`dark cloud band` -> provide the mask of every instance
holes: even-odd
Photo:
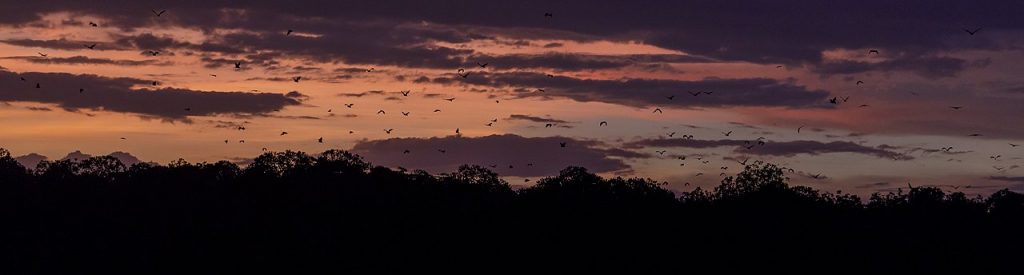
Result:
[[[142,89],[137,87],[151,86],[151,81],[131,78],[111,78],[92,75],[76,75],[64,73],[16,73],[0,70],[0,101],[21,101],[54,104],[67,110],[90,109],[137,114],[171,120],[187,120],[187,116],[197,116],[223,114],[263,114],[278,111],[287,106],[301,104],[300,100],[283,94],[263,93],[199,91],[179,88]]]
[[[364,157],[375,164],[395,167],[399,166],[411,169],[421,169],[434,172],[452,172],[461,164],[476,164],[487,167],[494,165],[493,169],[503,175],[528,177],[554,175],[562,168],[569,166],[578,166],[585,167],[595,172],[608,172],[624,170],[630,167],[621,159],[643,157],[643,154],[617,149],[606,149],[600,142],[578,140],[564,137],[525,137],[508,134],[469,138],[455,136],[428,138],[398,138],[382,140],[360,141],[355,144],[351,151]],[[565,143],[566,147],[561,147],[561,143]]]

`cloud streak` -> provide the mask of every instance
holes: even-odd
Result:
[[[525,91],[518,96],[525,97],[563,97],[583,102],[594,101],[640,107],[658,106],[685,107],[761,106],[770,107],[813,108],[825,108],[824,102],[829,93],[822,90],[811,90],[795,84],[766,78],[728,79],[710,78],[692,81],[659,79],[635,79],[613,80],[584,79],[561,76],[549,76],[544,74],[524,72],[502,73],[487,73],[483,72],[466,78],[438,78],[431,80],[435,83],[453,85],[474,85],[501,88],[518,88]],[[676,100],[667,100],[666,96],[676,95]],[[691,96],[690,92],[702,93],[696,96]],[[545,92],[534,91],[541,87]]]
[[[492,169],[503,175],[529,177],[556,175],[560,169],[569,166],[583,166],[595,172],[613,172],[631,168],[621,159],[646,157],[642,154],[618,149],[608,149],[601,142],[579,140],[563,137],[525,137],[508,134],[468,138],[454,136],[427,138],[398,138],[382,140],[365,140],[357,142],[350,151],[364,157],[375,164],[395,167],[399,166],[411,169],[421,169],[433,172],[452,172],[461,164],[475,164],[487,167],[494,165]],[[566,147],[559,146],[564,142]],[[444,154],[437,150],[445,150]],[[409,150],[408,154],[403,152]]]
[[[76,65],[104,65],[127,66],[167,66],[173,63],[156,60],[119,60],[103,58],[92,58],[84,56],[62,57],[49,57],[25,56],[19,56],[15,57],[6,57],[3,59],[9,59],[22,60],[33,63],[40,64],[53,64]]]
[[[551,118],[538,117],[534,116],[519,114],[512,114],[505,120],[513,121],[517,120],[534,122],[543,123],[571,123],[571,122],[563,120]]]
[[[897,58],[873,63],[869,62],[848,60],[825,62],[813,67],[812,71],[824,75],[845,75],[865,73],[875,71],[889,72],[892,71],[909,71],[930,79],[954,77],[960,72],[973,67],[983,67],[988,65],[992,61],[988,60],[968,61],[963,59],[948,57],[899,57]]]
[[[52,104],[69,111],[86,109],[137,114],[143,116],[186,121],[188,116],[202,116],[222,114],[238,114],[261,115],[278,111],[288,106],[301,104],[301,100],[281,94],[261,93],[198,91],[178,88],[142,89],[137,87],[150,86],[152,81],[130,78],[111,78],[92,75],[76,75],[64,73],[16,73],[5,71],[0,71],[0,101],[22,101]]]
[[[733,152],[743,154],[773,156],[794,157],[798,155],[818,155],[830,153],[850,153],[868,155],[880,158],[903,160],[910,160],[914,157],[876,147],[870,147],[847,141],[841,141],[825,142],[806,140],[787,141],[779,142],[768,141],[763,145],[757,145],[755,141],[735,140],[728,139],[720,140],[674,139],[646,139],[626,143],[622,147],[632,149],[639,149],[649,147],[670,147],[704,149],[722,147],[734,147]],[[752,149],[747,149],[748,145]]]

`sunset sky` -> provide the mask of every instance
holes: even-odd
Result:
[[[377,165],[448,173],[462,163],[489,166],[514,184],[554,174],[568,165],[582,166],[606,176],[650,177],[677,191],[711,186],[743,169],[740,162],[762,160],[784,166],[794,184],[858,194],[893,191],[910,183],[984,195],[1003,188],[1024,192],[1024,114],[1024,23],[1020,18],[1022,1],[871,1],[193,1],[0,1],[0,145],[28,164],[43,158],[61,159],[75,151],[89,155],[110,154],[165,164],[180,158],[193,162],[227,160],[243,164],[264,151],[298,150],[315,153],[334,148],[354,151]]]

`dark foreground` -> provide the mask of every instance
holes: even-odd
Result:
[[[770,164],[757,163],[712,191],[696,191],[677,196],[646,179],[603,179],[578,168],[569,168],[529,189],[514,191],[491,171],[469,165],[452,174],[434,175],[375,167],[348,153],[330,150],[316,157],[294,152],[264,154],[244,170],[227,162],[208,164],[173,163],[168,166],[135,165],[127,168],[108,156],[77,162],[44,162],[30,174],[0,148],[0,274],[252,274],[265,273],[288,274],[405,274],[437,271],[482,274],[520,272],[527,274],[763,273],[771,271],[804,274],[1022,274],[1021,257],[1024,253],[1024,196],[1004,190],[985,198],[969,198],[960,193],[946,194],[935,188],[915,188],[892,194],[876,194],[863,204],[859,198],[788,186],[781,170]]]

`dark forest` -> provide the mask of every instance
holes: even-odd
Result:
[[[497,174],[479,166],[464,166],[452,173],[435,175],[420,171],[403,171],[375,166],[346,151],[331,150],[315,155],[292,151],[264,153],[244,169],[229,162],[124,165],[112,157],[96,157],[79,161],[44,161],[30,171],[0,149],[0,228],[6,274],[132,274],[355,273],[469,272],[478,273],[601,274],[783,272],[795,274],[1018,274],[1024,230],[1024,195],[1005,190],[975,198],[934,188],[909,186],[894,193],[876,194],[866,198],[788,185],[785,173],[774,164],[755,162],[713,189],[674,194],[650,179],[603,178],[578,167],[570,167],[527,188],[515,190]]]

